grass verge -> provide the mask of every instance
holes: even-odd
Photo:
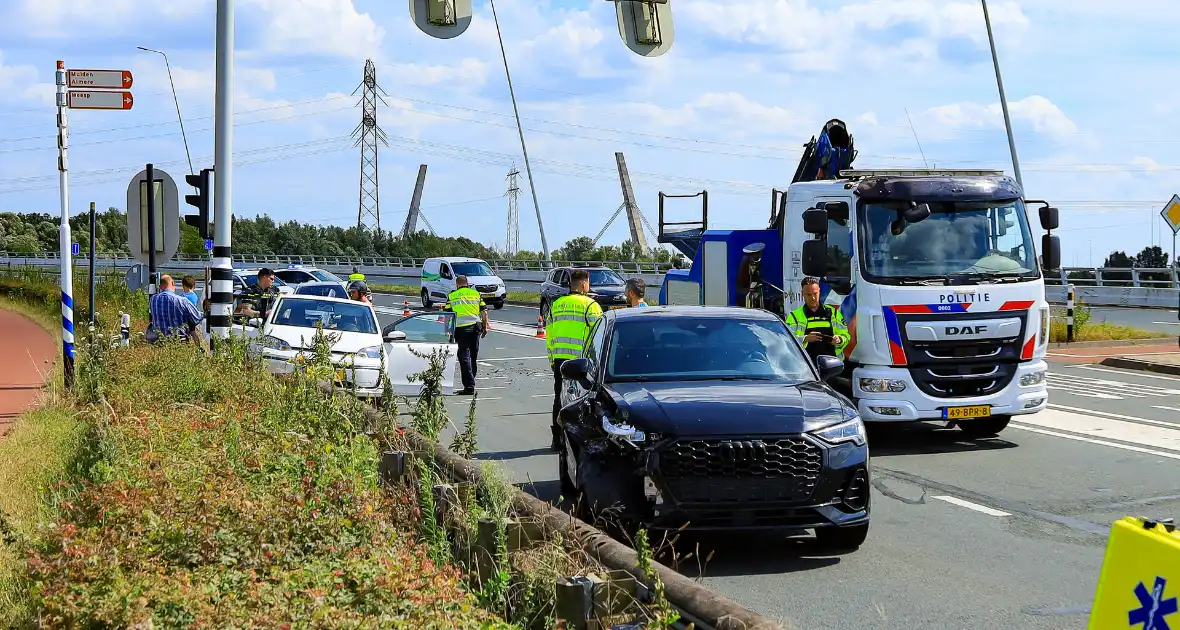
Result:
[[[1080,299],[1075,302],[1074,317],[1074,342],[1148,339],[1167,336],[1163,333],[1139,329],[1134,327],[1115,324],[1106,321],[1092,322],[1091,308]],[[1054,308],[1050,325],[1050,342],[1067,342],[1067,331],[1064,311]]]

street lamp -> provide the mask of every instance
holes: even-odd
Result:
[[[170,64],[167,56],[164,52],[157,50],[140,46],[136,46],[139,50],[159,54],[164,58],[173,95],[178,118],[189,167],[190,174],[195,174],[185,132],[178,99],[170,68]]]
[[[992,30],[986,0],[981,0],[982,6],[997,83],[1000,101],[1002,109],[1014,172],[1015,178],[1019,186],[1024,190],[1021,174],[1011,123],[1009,112],[1004,89]]]

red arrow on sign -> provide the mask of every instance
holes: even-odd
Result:
[[[67,71],[67,88],[103,89],[130,89],[133,84],[133,76],[130,71],[120,70],[99,70],[78,69]]]

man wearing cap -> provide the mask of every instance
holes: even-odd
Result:
[[[455,340],[458,346],[458,359],[463,387],[458,395],[473,395],[475,391],[475,379],[477,371],[477,364],[480,339],[487,335],[488,325],[486,306],[479,292],[469,287],[468,278],[464,275],[458,275],[456,279],[456,289],[448,295],[448,300],[442,309],[452,311],[456,317]]]
[[[371,304],[371,291],[363,280],[356,280],[349,283],[347,290],[352,300]]]

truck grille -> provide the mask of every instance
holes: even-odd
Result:
[[[672,497],[679,502],[798,502],[807,500],[815,489],[823,467],[823,452],[819,446],[801,437],[789,437],[758,440],[728,439],[677,440],[663,449],[658,456],[658,471]]]
[[[1021,330],[1016,337],[973,341],[960,340],[948,341],[912,341],[904,336],[906,322],[918,317],[929,318],[929,315],[915,316],[899,314],[898,319],[903,335],[903,345],[910,374],[918,388],[925,394],[939,398],[964,398],[990,395],[1001,391],[1011,382],[1021,359],[1021,343],[1027,327],[1027,313],[1012,311],[1002,315],[1018,317],[1022,320]],[[996,312],[958,315],[946,319],[957,323],[998,317]]]

